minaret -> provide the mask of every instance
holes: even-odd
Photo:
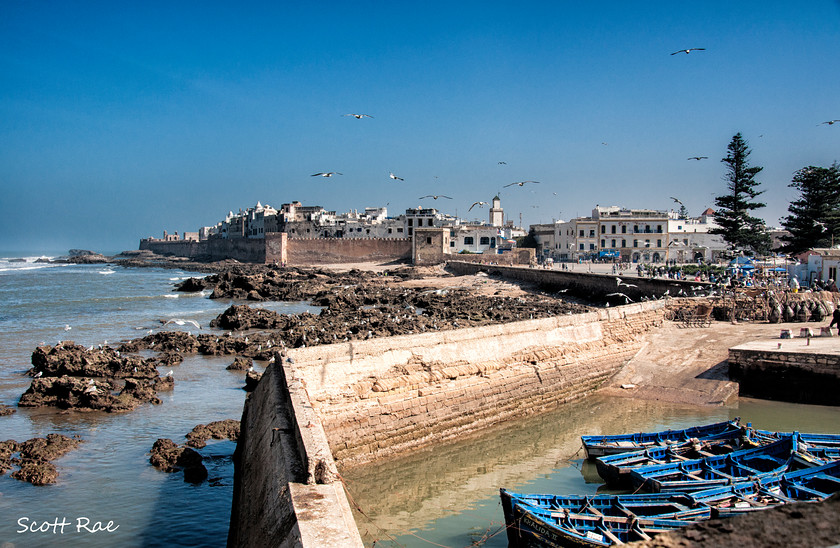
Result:
[[[502,208],[501,208],[499,196],[497,194],[492,200],[492,206],[489,211],[489,222],[491,226],[499,227],[503,226],[504,217],[504,213]]]

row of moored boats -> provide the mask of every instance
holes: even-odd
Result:
[[[819,502],[840,491],[840,434],[811,434],[757,430],[736,420],[677,430],[607,436],[581,436],[587,459],[594,460],[599,473],[610,488],[632,490],[633,494],[560,495],[522,494],[500,489],[509,542],[513,546],[585,547],[610,546],[641,540],[703,520],[763,510],[795,502]]]

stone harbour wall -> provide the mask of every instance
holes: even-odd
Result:
[[[836,347],[830,351],[819,352],[787,351],[741,347],[729,348],[729,375],[739,382],[739,395],[773,400],[822,405],[840,405],[840,353]],[[823,340],[814,339],[815,345]]]
[[[339,546],[351,548],[362,548],[363,545],[324,433],[299,382],[290,379],[279,356],[275,356],[275,363],[267,368],[255,390],[246,401],[241,422],[241,432],[234,458],[234,490],[227,546],[234,547],[270,546],[277,547],[302,547]]]
[[[661,325],[665,303],[658,301],[605,309],[590,313],[433,333],[427,333],[297,349],[288,352],[294,363],[293,375],[304,385],[325,432],[334,457],[342,466],[352,466],[469,434],[503,421],[547,410],[592,392],[633,357],[641,347],[641,336],[655,326]]]

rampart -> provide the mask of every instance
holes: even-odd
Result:
[[[695,287],[698,291],[712,289],[712,285],[706,282],[628,276],[625,280],[615,275],[560,270],[474,263],[454,259],[447,262],[448,268],[459,275],[474,274],[480,271],[501,276],[510,279],[539,284],[548,290],[562,290],[570,295],[582,296],[590,300],[596,297],[604,298],[612,294],[624,294],[633,302],[649,299],[656,299],[666,296],[674,297],[692,295]]]
[[[276,547],[300,547],[339,546],[351,548],[363,546],[322,428],[300,383],[288,378],[278,354],[274,364],[266,370],[256,389],[246,401],[241,422],[241,432],[234,458],[234,491],[228,540],[229,547],[271,546]]]
[[[549,409],[588,394],[616,372],[641,348],[641,336],[662,321],[664,302],[658,301],[611,308],[580,315],[573,315],[433,333],[427,333],[296,349],[288,352],[295,362],[294,375],[303,382],[324,428],[334,457],[345,467],[457,438],[500,422]]]
[[[411,240],[403,238],[296,238],[287,238],[286,262],[291,265],[332,264],[348,263],[410,261],[412,255]],[[267,262],[273,262],[273,256],[267,256]]]

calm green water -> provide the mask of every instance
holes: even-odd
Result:
[[[590,494],[604,490],[594,466],[584,461],[580,443],[580,435],[647,431],[684,427],[738,417],[758,428],[789,431],[818,432],[840,432],[840,408],[812,406],[743,399],[733,408],[690,407],[626,399],[595,396],[563,407],[551,413],[525,419],[483,435],[393,461],[344,471],[343,476],[353,504],[357,505],[356,520],[367,546],[408,547],[444,546],[452,548],[474,546],[507,547],[507,539],[503,528],[504,520],[498,494],[500,487],[522,492]]]

